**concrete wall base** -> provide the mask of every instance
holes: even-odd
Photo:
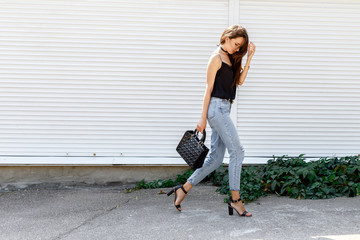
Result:
[[[58,183],[75,182],[91,184],[106,184],[115,182],[118,183],[133,183],[138,182],[144,179],[147,181],[174,178],[178,174],[183,174],[190,167],[184,166],[0,166],[0,183],[1,187],[5,187],[9,185],[20,187],[25,187],[29,185],[43,183]]]

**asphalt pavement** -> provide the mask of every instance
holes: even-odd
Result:
[[[200,184],[192,189],[182,204],[183,212],[178,212],[173,205],[174,195],[169,197],[165,194],[170,188],[138,190],[126,194],[126,189],[131,185],[98,186],[80,185],[68,186],[64,185],[34,186],[22,189],[10,188],[1,188],[0,193],[0,211],[1,215],[0,230],[0,240],[27,239],[71,240],[114,239],[252,239],[277,240],[281,239],[352,240],[360,240],[360,196],[353,198],[344,197],[322,200],[299,200],[273,195],[261,198],[245,205],[246,209],[252,213],[254,217],[241,217],[237,215],[229,216],[226,205],[223,200],[225,196],[215,192],[217,187],[206,184]]]

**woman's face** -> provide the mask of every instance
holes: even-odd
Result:
[[[226,48],[230,55],[231,54],[232,54],[238,51],[243,44],[244,44],[245,40],[243,37],[240,37],[231,39],[230,38],[226,38],[226,42],[227,46]]]

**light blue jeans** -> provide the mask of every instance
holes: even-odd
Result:
[[[221,164],[223,160],[226,148],[227,148],[230,156],[228,171],[229,171],[229,187],[231,191],[240,191],[240,181],[242,164],[244,157],[244,149],[240,142],[236,127],[233,123],[230,116],[231,104],[228,100],[212,97],[208,109],[208,122],[212,130],[211,141],[211,151],[208,158],[204,163],[202,167],[198,169],[186,180],[193,185],[197,184],[209,174],[218,168]]]

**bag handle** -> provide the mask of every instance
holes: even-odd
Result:
[[[199,140],[204,143],[206,138],[206,132],[204,128],[202,138]],[[195,128],[195,131],[194,131],[197,136],[199,132],[199,130],[198,132]]]

